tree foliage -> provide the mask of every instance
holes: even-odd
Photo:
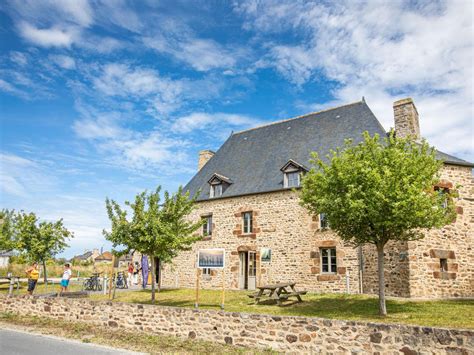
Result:
[[[74,236],[63,224],[62,218],[56,222],[40,221],[34,213],[21,212],[17,214],[15,226],[16,232],[16,244],[15,248],[24,255],[31,261],[43,262],[44,272],[44,280],[47,281],[46,265],[46,261],[64,250],[68,247],[67,240]]]
[[[0,251],[11,251],[16,249],[15,225],[16,219],[16,215],[14,210],[2,209],[0,212]]]
[[[104,231],[105,239],[111,241],[116,252],[123,253],[133,251],[137,251],[150,257],[152,264],[152,302],[155,298],[155,257],[162,262],[170,262],[180,251],[190,249],[191,245],[201,237],[192,234],[202,226],[202,221],[194,222],[187,218],[194,208],[197,195],[191,197],[189,192],[184,193],[181,186],[176,193],[170,195],[167,191],[163,194],[164,200],[161,204],[161,186],[154,191],[149,193],[147,191],[137,194],[133,202],[125,202],[126,208],[122,208],[118,203],[110,199],[106,199],[107,214],[111,222],[111,231]],[[129,219],[126,207],[132,213]],[[118,251],[117,247],[123,249]]]
[[[369,243],[373,244],[377,247],[379,258],[379,294],[383,300],[380,311],[382,315],[386,314],[383,290],[383,249],[388,240],[409,241],[421,238],[426,230],[439,227],[451,222],[455,216],[453,198],[455,191],[451,191],[446,194],[441,194],[433,188],[439,181],[439,173],[442,163],[435,158],[435,150],[425,142],[417,143],[409,139],[400,139],[391,134],[382,140],[376,135],[372,137],[366,132],[362,143],[356,144],[348,140],[344,147],[331,153],[326,160],[321,159],[317,154],[313,152],[312,169],[302,180],[301,203],[314,213],[326,213],[331,228],[346,242],[358,246]]]

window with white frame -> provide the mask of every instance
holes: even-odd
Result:
[[[442,198],[442,208],[446,209],[448,206],[448,198],[449,190],[448,188],[444,188],[437,186],[436,185],[434,189]]]
[[[246,234],[252,233],[253,229],[253,221],[252,212],[245,212],[242,214],[243,222],[243,233]]]
[[[320,225],[320,229],[328,229],[329,227],[329,222],[325,213],[320,213],[319,217]]]
[[[222,196],[223,190],[223,184],[221,183],[217,184],[215,184],[211,185],[210,193],[210,197],[213,198]]]
[[[337,269],[336,248],[322,248],[320,249],[321,257],[321,272],[324,273],[337,273]]]
[[[300,185],[300,173],[299,171],[295,171],[293,172],[289,172],[285,173],[285,187],[288,188],[299,187]]]
[[[211,269],[209,268],[203,268],[202,271],[202,275],[205,276],[211,276]]]
[[[212,234],[212,215],[210,215],[202,217],[204,221],[203,228],[203,236],[211,236]]]

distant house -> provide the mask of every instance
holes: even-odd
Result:
[[[0,251],[0,268],[4,268],[8,267],[10,259],[10,257],[14,255],[13,252],[9,251]]]
[[[133,253],[128,253],[128,254],[120,256],[119,261],[119,267],[123,267],[128,265],[128,263],[133,261]]]
[[[94,262],[97,263],[103,263],[105,264],[112,263],[113,257],[112,253],[107,251],[105,251],[94,259]]]
[[[84,253],[80,255],[74,256],[71,260],[71,262],[81,263],[84,262],[95,261],[95,260],[100,254],[98,250],[99,249],[94,249],[91,251],[87,251]]]

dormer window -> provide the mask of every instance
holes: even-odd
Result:
[[[283,184],[284,188],[295,188],[301,185],[301,174],[308,170],[302,165],[293,160],[289,160],[280,170],[284,173],[283,180]]]
[[[210,198],[214,198],[221,197],[225,191],[232,183],[232,181],[228,178],[222,175],[215,173],[214,173],[211,178],[208,182],[210,185]]]
[[[222,183],[218,183],[220,184],[211,185],[211,189],[210,196],[212,198],[216,197],[220,197],[221,196],[223,191],[223,187]]]
[[[300,172],[288,172],[290,173],[285,173],[286,176],[287,186],[284,186],[290,188],[295,187],[299,187],[300,185]]]

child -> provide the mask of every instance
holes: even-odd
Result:
[[[61,290],[60,294],[64,293],[62,292],[67,292],[69,281],[72,275],[72,272],[70,268],[70,264],[66,263],[65,266],[61,282]]]
[[[132,262],[129,262],[128,267],[128,287],[130,288],[132,287],[132,283],[134,274],[134,267]]]
[[[38,264],[37,262],[33,262],[33,263],[29,268],[25,270],[28,278],[28,291],[29,295],[32,295],[37,283],[39,276]]]

